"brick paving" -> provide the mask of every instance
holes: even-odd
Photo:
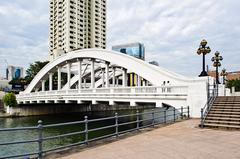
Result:
[[[173,124],[165,127],[159,128],[133,136],[110,143],[86,149],[80,152],[62,157],[62,159],[240,159],[240,131],[213,130],[211,129],[201,129],[197,127],[199,120],[195,119],[189,120]]]

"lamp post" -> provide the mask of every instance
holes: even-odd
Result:
[[[223,59],[221,55],[220,57],[220,53],[217,51],[216,50],[215,55],[216,56],[212,57],[211,61],[213,62],[213,66],[216,67],[216,83],[217,85],[220,84],[219,79],[218,68],[222,66],[221,65],[220,61],[224,60]]]
[[[223,76],[223,83],[225,86],[226,76],[229,74],[227,73],[225,68],[224,67],[220,75]]]
[[[208,76],[207,72],[205,70],[205,55],[211,52],[211,50],[209,46],[205,46],[207,45],[207,41],[205,39],[203,40],[202,40],[199,47],[197,51],[197,54],[200,55],[202,54],[203,56],[202,71],[200,75],[198,76],[200,77],[204,76]]]

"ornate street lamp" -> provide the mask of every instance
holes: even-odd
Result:
[[[223,76],[223,83],[225,86],[226,76],[229,74],[227,73],[225,68],[224,67],[220,75]]]
[[[222,66],[221,65],[220,61],[224,60],[223,59],[221,55],[220,57],[220,54],[217,50],[214,57],[212,57],[211,61],[213,62],[213,66],[216,67],[216,84],[220,84],[219,79],[218,68]]]
[[[205,46],[207,45],[207,41],[205,39],[203,40],[202,40],[199,47],[197,51],[198,56],[199,55],[203,54],[203,58],[202,71],[200,75],[198,76],[200,77],[204,76],[208,76],[207,72],[205,70],[205,55],[211,52],[211,50],[209,46]]]

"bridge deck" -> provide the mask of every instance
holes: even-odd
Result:
[[[196,127],[199,123],[199,120],[194,119],[170,125],[166,127],[160,128],[134,136],[130,137],[111,143],[104,145],[93,147],[74,154],[62,158],[65,159],[79,159],[77,158],[92,159],[94,158],[99,159],[135,159],[133,158],[142,159],[159,159],[182,158],[186,159],[199,158],[214,158],[219,159],[232,158],[240,158],[240,153],[239,149],[240,145],[240,131],[228,131],[205,129],[200,129]]]

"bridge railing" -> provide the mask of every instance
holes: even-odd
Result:
[[[38,137],[34,139],[21,140],[15,141],[0,142],[0,149],[3,153],[4,149],[2,147],[8,148],[13,145],[19,145],[20,148],[22,144],[28,144],[37,143],[36,149],[31,152],[27,152],[23,154],[13,154],[6,156],[0,156],[0,157],[5,159],[9,158],[26,157],[37,157],[41,159],[46,154],[54,151],[81,145],[86,145],[90,142],[107,138],[115,137],[116,138],[121,135],[134,131],[139,131],[144,128],[151,127],[161,124],[169,124],[181,120],[190,118],[189,107],[182,107],[179,109],[174,108],[166,110],[153,110],[146,112],[140,113],[138,110],[136,113],[123,115],[119,115],[115,112],[115,116],[108,117],[95,119],[88,119],[88,116],[85,116],[85,119],[81,121],[70,122],[64,123],[44,125],[42,121],[38,121],[38,126],[15,128],[4,128],[0,129],[0,133],[7,133],[11,132],[18,133],[26,133],[25,130],[29,133],[34,133],[29,131],[35,131]],[[82,130],[80,126],[79,127],[79,131],[75,131],[57,135],[53,136],[45,136],[45,131],[50,128],[61,128],[65,126],[71,126],[78,125],[82,125]],[[47,148],[44,147],[45,143],[52,140],[62,140],[65,138],[71,137],[73,136],[77,136],[79,140],[73,143],[64,144],[60,146]],[[107,129],[111,129],[110,133],[98,136],[93,137],[90,135],[99,131]],[[92,127],[90,123],[98,122],[102,123],[108,121],[108,125],[97,127]],[[126,126],[131,124],[131,128],[126,129],[122,129],[122,126]],[[120,120],[127,117],[128,119]],[[16,153],[18,151],[15,149]],[[145,118],[142,117],[145,116]]]
[[[208,92],[210,92],[208,96],[209,96],[207,102],[204,106],[205,107],[201,108],[201,120],[200,127],[203,128],[204,126],[205,121],[208,114],[209,113],[214,102],[215,101],[218,94],[218,90],[215,88],[211,89],[209,89]]]
[[[147,86],[143,87],[120,87],[100,88],[96,88],[92,89],[92,88],[87,89],[83,89],[79,90],[78,89],[62,90],[57,90],[40,92],[24,93],[19,94],[18,97],[32,97],[37,96],[56,95],[76,94],[99,94],[103,93],[108,94],[118,93],[137,94],[187,94],[188,90],[188,86]]]

